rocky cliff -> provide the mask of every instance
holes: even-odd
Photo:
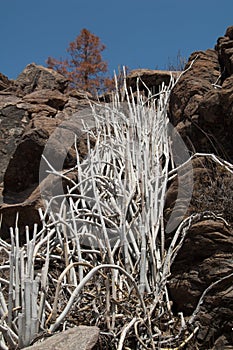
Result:
[[[183,312],[184,317],[190,316],[194,311],[202,295],[202,304],[198,310],[197,321],[200,330],[195,336],[195,340],[190,349],[233,349],[233,292],[232,288],[233,214],[233,141],[231,133],[233,126],[233,27],[229,27],[224,36],[218,39],[215,48],[196,52],[191,55],[183,73],[174,73],[178,79],[169,99],[169,115],[170,121],[182,137],[192,157],[192,168],[194,183],[191,200],[186,216],[210,212],[214,215],[193,222],[186,233],[183,244],[172,267],[168,291],[173,303],[173,312]],[[32,228],[35,223],[40,223],[38,211],[42,204],[38,187],[39,181],[39,166],[44,148],[49,137],[60,123],[68,122],[70,116],[77,113],[77,143],[80,156],[85,157],[87,150],[87,136],[82,124],[83,114],[78,112],[87,107],[93,98],[83,91],[67,91],[67,82],[64,77],[49,69],[30,63],[14,82],[0,73],[0,166],[1,200],[0,213],[2,217],[0,232],[3,239],[9,240],[9,228],[15,224],[16,214],[19,213],[18,224],[21,232],[27,224]],[[135,92],[138,76],[153,93],[157,93],[161,82],[169,83],[170,72],[139,70],[133,72],[128,78],[128,83]],[[177,178],[171,178],[167,190],[164,214],[167,221],[175,205],[179,186]],[[75,164],[75,155],[71,148],[65,158],[64,169],[71,169]],[[179,197],[179,204],[176,208],[177,219],[186,204],[185,193]],[[184,166],[182,178],[183,182],[189,181],[188,171]],[[88,115],[84,121],[92,129],[93,121]],[[59,156],[63,151],[57,143],[53,149]],[[48,176],[44,185],[51,189],[51,182]],[[174,232],[167,234],[167,242],[171,241]],[[75,180],[76,174],[71,172],[70,176]],[[140,89],[145,89],[141,82]],[[209,292],[204,294],[210,285]]]
[[[91,95],[82,91],[66,91],[68,82],[60,75],[56,72],[47,68],[30,63],[15,81],[10,81],[4,76],[0,77],[2,81],[0,95],[0,120],[1,130],[0,149],[1,153],[0,168],[1,198],[2,205],[0,210],[3,215],[3,219],[1,227],[1,233],[2,237],[7,237],[9,226],[14,226],[15,216],[19,211],[19,226],[23,228],[25,224],[31,227],[39,220],[37,209],[41,206],[39,191],[37,188],[39,181],[39,167],[43,150],[48,139],[58,125],[75,113],[83,110],[90,103],[87,99],[91,100]],[[86,154],[85,137],[79,129],[78,132],[79,151],[81,156]],[[75,161],[71,153],[69,153],[65,164],[65,168],[69,168],[73,166]],[[55,149],[58,156],[62,151],[62,146],[57,143]],[[76,121],[76,125],[82,127],[81,119]],[[87,118],[84,121],[90,124],[91,120]]]

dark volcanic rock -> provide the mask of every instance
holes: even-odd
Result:
[[[53,132],[57,130],[57,135],[51,144],[50,160],[55,168],[59,164],[59,170],[72,168],[76,163],[76,157],[74,149],[70,146],[66,147],[66,140],[70,145],[70,139],[74,140],[74,133],[77,137],[77,145],[82,159],[87,153],[86,137],[81,130],[83,127],[82,118],[91,129],[94,125],[93,118],[90,118],[90,109],[88,99],[92,97],[85,92],[73,90],[66,92],[67,82],[65,78],[53,70],[33,64],[29,64],[7,91],[0,91],[0,128],[0,204],[3,203],[0,209],[0,214],[4,214],[1,226],[1,235],[5,237],[9,234],[9,227],[14,225],[17,211],[20,215],[19,222],[20,230],[24,233],[24,226],[33,227],[33,223],[39,223],[38,208],[43,207],[38,189],[41,158],[44,148]],[[54,179],[54,184],[50,181],[43,183],[49,187],[48,192],[57,186]],[[57,127],[62,124],[59,134]],[[58,161],[64,161],[64,164],[60,165]],[[7,84],[7,79],[3,79]]]
[[[197,335],[198,349],[209,349],[219,337],[226,337],[226,345],[232,345],[232,339],[231,337],[233,324],[233,298],[232,285],[233,281],[232,266],[233,233],[232,228],[225,225],[221,220],[208,220],[204,220],[192,225],[188,231],[183,245],[177,256],[171,270],[171,279],[169,285],[169,289],[174,308],[172,309],[184,313],[184,316],[190,316],[198,305],[198,303],[204,292],[209,288],[205,295],[195,318],[195,324],[199,324],[200,329]]]
[[[214,213],[216,217],[203,218],[193,223],[186,233],[184,242],[171,268],[171,278],[169,284],[169,290],[174,312],[183,312],[184,316],[190,316],[195,310],[202,295],[207,288],[222,278],[232,274],[233,264],[232,260],[233,240],[233,231],[232,227],[233,221],[232,209],[233,201],[233,174],[225,166],[218,163],[209,157],[197,157],[192,160],[194,188],[190,205],[187,209],[186,215],[202,215],[205,211]],[[231,329],[233,325],[233,306],[232,289],[233,275],[216,284],[206,293],[195,320],[201,326],[197,336],[198,349],[208,349],[224,340],[226,346],[231,344]],[[179,219],[179,209],[185,209],[186,201],[185,192],[180,191],[181,197],[177,199],[178,188],[178,180],[174,179],[169,188],[167,194],[165,217],[170,215],[177,200],[179,204],[176,215]],[[184,168],[183,174],[179,179],[179,186],[189,186],[190,174],[186,173]],[[230,225],[225,224],[225,219]],[[167,244],[171,240],[167,238]],[[217,345],[212,349],[218,349]]]
[[[34,188],[38,185],[39,179],[39,167],[43,150],[48,139],[51,134],[60,123],[58,120],[44,117],[40,117],[31,121],[17,146],[16,150],[10,161],[5,173],[4,182],[4,201],[8,203],[10,197],[17,203],[17,199],[15,194],[23,191],[29,188]],[[11,197],[9,193],[15,193]]]
[[[44,89],[42,90],[37,90],[31,93],[24,96],[18,104],[18,107],[26,109],[30,118],[47,117],[55,117],[58,111],[62,110],[68,100],[68,96],[61,93],[57,90]]]
[[[69,183],[63,183],[63,187],[56,191],[57,182],[59,177],[48,176],[49,166],[42,160],[42,153],[45,154],[53,168],[60,172],[63,169],[72,169],[76,164],[76,153],[72,145],[76,134],[77,140],[76,146],[79,152],[80,161],[87,155],[87,135],[79,129],[80,122],[76,123],[68,120],[63,122],[59,119],[53,118],[39,117],[33,119],[28,126],[18,144],[15,152],[11,158],[5,173],[4,179],[3,202],[5,203],[0,206],[0,214],[4,214],[1,227],[1,236],[7,238],[9,234],[9,227],[14,226],[16,215],[19,211],[19,225],[21,238],[24,234],[26,224],[31,228],[35,222],[39,224],[38,208],[43,208],[43,203],[41,197],[41,189],[50,198],[56,194],[61,194],[65,192]],[[76,177],[76,173],[71,173],[72,177]],[[38,187],[40,181],[42,181],[41,187]],[[91,147],[95,144],[91,142]]]
[[[215,48],[218,53],[219,57],[219,61],[221,65],[222,71],[222,80],[223,80],[233,74],[233,34],[232,36],[233,30],[233,26],[227,29],[224,37],[220,37],[217,42],[217,44]]]
[[[13,82],[9,80],[4,74],[0,73],[0,91],[5,90],[10,87],[11,87],[12,83]]]
[[[170,119],[175,127],[179,122],[189,120],[197,113],[198,105],[203,99],[206,93],[210,91],[214,91],[214,87],[213,85],[217,80],[220,74],[220,69],[217,52],[213,50],[206,50],[192,53],[185,68],[190,67],[190,69],[183,74],[175,86],[171,94],[170,101]]]
[[[127,85],[131,88],[133,92],[137,91],[137,87],[138,85],[140,91],[144,91],[147,96],[148,92],[149,88],[153,94],[158,93],[160,88],[162,84],[169,85],[172,76],[176,79],[180,74],[182,72],[176,71],[155,70],[145,69],[137,69],[132,71],[131,71],[127,77]]]
[[[16,105],[20,100],[19,98],[13,95],[0,92],[0,184],[3,180],[3,178],[10,159],[14,152],[17,144],[21,137],[24,131],[25,127],[29,122],[28,114],[26,110]]]
[[[23,97],[23,102],[31,104],[44,104],[49,106],[57,110],[59,110],[63,109],[68,100],[67,96],[58,91],[51,90],[46,88],[47,89],[39,90],[35,91]]]
[[[190,150],[194,152],[199,152],[214,153],[228,160],[233,161],[233,143],[231,135],[231,130],[233,126],[233,95],[232,74],[233,40],[231,39],[231,26],[227,31],[224,37],[219,39],[215,50],[208,50],[204,52],[196,52],[191,55],[187,66],[191,65],[189,70],[181,77],[171,93],[169,110],[170,116],[170,120],[177,129],[185,141]]]
[[[33,63],[28,65],[15,81],[15,85],[18,90],[23,92],[24,94],[28,94],[36,90],[46,89],[57,90],[61,92],[64,92],[68,85],[68,82],[66,78],[52,69],[46,68]]]
[[[71,139],[71,146],[73,142],[71,138],[77,137],[77,144],[81,160],[87,153],[86,137],[78,127],[68,121],[61,123],[62,120],[43,117],[32,119],[19,143],[15,152],[10,161],[4,177],[4,200],[5,202],[12,198],[16,204],[17,200],[15,195],[30,188],[33,189],[39,184],[39,170],[42,154],[49,138],[56,129],[56,134],[50,143],[50,150],[46,151],[50,153],[53,167],[58,170],[56,165],[61,159],[64,163],[62,168],[69,169],[76,165],[76,156],[75,151],[71,148],[67,150],[66,141],[68,145]],[[15,193],[12,197],[11,193]]]
[[[232,168],[220,163],[210,157],[197,157],[192,160],[192,174],[186,172],[185,167],[179,180],[174,178],[167,191],[165,215],[167,221],[175,207],[176,212],[174,216],[179,217],[181,211],[187,209],[186,215],[211,211],[220,217],[205,218],[193,223],[187,232],[182,247],[178,253],[171,270],[171,277],[169,289],[175,312],[183,312],[185,316],[191,316],[198,304],[199,300],[203,296],[202,302],[198,310],[195,321],[200,326],[196,340],[197,349],[232,349],[233,340],[232,336],[233,318],[232,277],[233,221],[232,209],[233,203],[233,179]],[[224,37],[219,38],[215,50],[208,50],[204,52],[196,52],[192,54],[186,67],[192,64],[179,80],[173,90],[170,97],[169,114],[170,119],[192,152],[198,152],[213,153],[233,162],[233,143],[231,133],[233,125],[233,27],[228,28]],[[193,190],[191,202],[188,208],[185,194],[185,188],[189,186],[193,174]],[[177,198],[178,186],[183,187],[184,191],[180,191],[180,197]],[[180,205],[174,206],[177,201]],[[229,222],[228,226],[224,221]]]

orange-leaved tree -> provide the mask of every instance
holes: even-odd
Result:
[[[102,56],[102,52],[105,48],[105,45],[101,43],[100,38],[84,28],[72,43],[70,43],[67,50],[69,57],[63,60],[58,60],[54,58],[50,57],[47,60],[48,67],[54,69],[68,78],[71,88],[77,88],[85,90],[94,94],[105,91],[103,90],[110,85],[111,79],[106,77],[107,67],[107,62],[103,61]]]

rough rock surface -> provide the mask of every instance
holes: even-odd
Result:
[[[226,225],[221,221],[217,220],[204,220],[192,225],[188,232],[184,243],[176,258],[171,270],[171,278],[169,286],[169,290],[173,303],[173,310],[183,312],[184,316],[189,316],[194,312],[203,293],[209,288],[198,311],[194,324],[198,324],[200,328],[197,337],[198,349],[206,349],[208,344],[214,345],[218,341],[220,337],[225,339],[225,345],[232,345],[233,309],[233,298],[232,285],[233,281],[232,268],[233,233],[231,228]]]
[[[12,83],[4,74],[0,73],[0,91],[3,90],[5,90],[10,87]]]
[[[219,60],[222,70],[222,81],[233,74],[233,26],[228,28],[227,29],[224,37],[220,37],[217,42],[216,48],[217,52],[218,50]]]
[[[197,213],[212,212],[216,214],[216,218],[203,219],[193,223],[187,232],[182,246],[172,266],[169,287],[169,291],[175,312],[183,312],[184,316],[190,316],[194,311],[202,294],[211,284],[232,273],[233,225],[232,205],[233,201],[233,174],[222,165],[218,164],[211,157],[196,157],[192,162],[194,187],[190,205],[187,209],[187,216]],[[231,330],[233,326],[233,297],[232,290],[233,275],[227,278],[213,286],[206,295],[195,320],[201,326],[197,336],[198,349],[206,349],[207,344],[214,344],[220,337],[226,346],[231,344]],[[165,214],[169,216],[171,212],[177,197],[178,182],[175,178],[168,189]],[[185,187],[189,185],[190,175],[186,173],[185,168],[179,185]],[[184,208],[186,204],[185,190],[180,199],[176,214],[179,218],[179,210]],[[228,226],[224,221],[229,222]]]
[[[177,178],[172,180],[167,192],[165,215],[168,219],[174,207],[178,192],[178,185],[183,187],[179,197],[175,215],[178,218],[186,208],[186,215],[210,211],[216,214],[216,218],[203,219],[191,225],[187,232],[182,247],[178,253],[171,270],[171,278],[169,286],[169,292],[173,301],[173,309],[184,313],[184,316],[190,316],[198,305],[201,296],[205,293],[196,317],[196,322],[200,327],[196,340],[197,349],[233,349],[232,322],[233,317],[232,270],[233,231],[232,227],[233,223],[232,207],[233,201],[233,176],[231,167],[227,169],[227,164],[222,161],[222,165],[209,156],[199,156],[192,160],[192,174],[188,173],[191,168],[184,169],[179,183]],[[231,132],[233,125],[233,27],[228,28],[224,37],[219,38],[215,49],[192,53],[186,68],[190,67],[179,80],[171,94],[170,103],[170,120],[182,136],[188,147],[193,154],[197,152],[212,153],[226,160],[233,162],[233,146]],[[192,185],[189,181],[193,181],[192,199],[187,209],[186,189]]]
[[[25,95],[26,94],[30,93],[36,90],[46,89],[57,90],[61,92],[64,92],[68,85],[68,82],[66,78],[57,72],[45,67],[37,65],[33,63],[28,65],[24,70],[17,78],[14,83],[14,84],[18,91],[22,91]]]
[[[214,153],[222,157],[231,161],[233,160],[233,143],[231,135],[231,130],[233,126],[233,75],[232,63],[233,41],[231,38],[232,26],[227,31],[224,37],[219,38],[215,50],[208,50],[193,53],[190,57],[186,68],[190,67],[180,79],[171,93],[170,104],[170,120],[176,127],[179,132],[192,152],[203,152]]]
[[[14,226],[17,211],[19,214],[19,221],[18,223],[21,234],[24,230],[25,224],[32,228],[34,224],[39,222],[38,208],[43,207],[40,194],[41,188],[38,187],[40,181],[45,178],[43,185],[43,193],[46,191],[50,197],[53,192],[55,194],[57,179],[53,177],[53,180],[46,180],[47,176],[46,170],[49,167],[43,163],[41,157],[49,138],[54,131],[59,131],[58,127],[62,120],[43,117],[38,117],[31,121],[21,140],[18,144],[17,148],[9,163],[5,173],[4,180],[3,200],[4,204],[0,207],[0,211],[3,215],[1,230],[1,236],[7,238],[9,227]],[[65,141],[61,142],[59,138],[60,133],[57,135],[52,141],[47,149],[47,155],[50,155],[50,164],[56,169],[72,169],[76,164],[76,154],[74,149],[67,147]],[[62,137],[69,141],[75,134],[77,137],[77,146],[81,160],[87,153],[87,136],[78,127],[68,121],[64,121],[61,127],[62,133]],[[70,184],[65,182],[62,191]],[[71,173],[72,177],[76,176]]]
[[[31,350],[45,350],[43,349],[52,350],[64,350],[62,349],[71,350],[89,350],[93,349],[96,344],[98,340],[99,335],[99,331],[98,327],[79,326],[79,327],[72,328],[58,334],[56,334],[51,337],[47,338],[43,341],[26,348],[26,349]]]
[[[19,226],[23,230],[26,224],[30,227],[39,222],[38,208],[42,206],[39,189],[37,188],[39,181],[39,169],[44,148],[49,138],[59,125],[64,139],[74,138],[74,133],[77,137],[77,144],[81,157],[85,157],[87,150],[86,137],[82,130],[83,126],[82,119],[90,128],[94,126],[94,120],[90,118],[88,98],[92,99],[91,95],[82,91],[66,91],[67,82],[64,77],[52,70],[30,63],[14,82],[7,85],[7,89],[0,91],[0,205],[0,214],[4,214],[0,230],[2,237],[6,237],[10,226],[14,225],[17,211],[20,215]],[[76,164],[74,151],[71,147],[66,148],[65,142],[61,142],[59,135],[53,140],[52,160],[54,167],[59,159],[64,160],[64,169],[72,168]],[[52,183],[56,180],[44,182],[44,186],[56,187]],[[7,78],[1,79],[7,82]]]
[[[10,159],[14,152],[16,148],[17,143],[20,139],[26,126],[29,122],[28,112],[24,109],[16,105],[20,102],[20,98],[10,93],[5,93],[2,91],[0,91],[0,183],[2,183],[5,172]]]
[[[175,78],[177,78],[181,72],[175,71],[156,70],[142,69],[137,69],[132,71],[131,71],[127,77],[127,85],[131,87],[133,92],[137,91],[137,83],[140,91],[144,91],[147,96],[148,92],[147,89],[151,89],[152,94],[158,93],[161,85],[163,83],[168,86],[172,75]]]
[[[70,97],[60,92],[64,92],[67,86],[67,82],[63,76],[52,70],[44,67],[33,64],[29,64],[14,82],[9,80],[2,73],[0,76],[0,159],[0,184],[2,183],[4,174],[9,161],[16,150],[16,146],[22,135],[26,126],[32,118],[40,116],[55,117],[56,113],[64,107]]]

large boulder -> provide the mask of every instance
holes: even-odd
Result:
[[[84,326],[77,326],[79,327],[72,328],[44,339],[42,342],[38,343],[26,348],[26,349],[31,350],[45,350],[43,349],[52,350],[64,350],[62,349],[71,350],[92,350],[98,341],[99,335],[99,327],[90,326],[92,327]]]
[[[17,148],[9,163],[4,176],[4,202],[11,202],[18,203],[17,194],[27,190],[27,195],[29,194],[29,190],[33,191],[38,186],[39,180],[40,163],[43,161],[41,157],[45,147],[51,135],[55,135],[50,139],[49,150],[47,148],[47,153],[50,157],[50,161],[55,169],[62,170],[62,169],[56,169],[61,159],[63,163],[63,169],[69,169],[76,165],[76,155],[75,150],[67,145],[71,144],[72,146],[76,135],[77,139],[77,146],[81,161],[87,153],[87,136],[79,128],[79,124],[68,120],[63,122],[61,120],[54,118],[39,117],[33,119],[28,126],[23,135],[20,142],[18,143]],[[19,197],[22,201],[22,196]]]
[[[140,91],[145,93],[145,95],[148,95],[148,89],[150,90],[152,94],[154,94],[158,93],[160,88],[163,83],[168,86],[170,82],[171,78],[171,77],[176,78],[180,75],[181,72],[177,71],[156,70],[146,69],[135,69],[137,70],[132,70],[127,76],[127,86],[131,88],[133,92],[137,91],[138,87]]]
[[[10,160],[4,176],[4,202],[11,202],[18,203],[17,193],[21,193],[27,189],[31,188],[31,191],[35,189],[39,182],[39,169],[42,152],[49,137],[61,121],[56,119],[43,117],[32,119],[29,124],[16,148],[16,149]],[[20,202],[22,199],[20,196]]]
[[[6,169],[11,158],[14,153],[24,131],[30,120],[33,118],[43,117],[55,117],[58,112],[60,112],[68,101],[69,97],[63,94],[58,91],[45,89],[36,91],[21,98],[16,96],[15,91],[7,92],[0,91],[0,156],[0,183],[2,182]],[[48,126],[49,127],[50,122],[48,118],[47,118]]]
[[[5,88],[0,93],[0,125],[1,129],[0,140],[0,212],[3,216],[1,224],[1,236],[7,238],[9,234],[9,227],[14,226],[17,213],[19,213],[18,225],[22,233],[26,224],[32,228],[34,224],[39,222],[38,208],[43,207],[39,187],[39,181],[41,157],[48,140],[61,123],[62,137],[68,140],[76,134],[81,160],[87,153],[86,137],[82,131],[83,125],[82,118],[91,129],[95,124],[94,119],[90,117],[90,110],[89,101],[93,97],[84,91],[66,90],[68,82],[63,76],[52,70],[32,63],[28,65],[14,82],[10,82],[4,75],[0,75],[0,89]],[[76,157],[74,149],[65,147],[65,142],[59,139],[59,133],[51,145],[52,163],[55,168],[58,160],[64,160],[63,168],[68,169],[73,167],[76,163]],[[49,179],[42,185],[51,196],[56,186],[56,178],[51,181]],[[69,184],[63,184],[65,188]]]
[[[42,90],[37,90],[31,93],[24,96],[18,104],[18,107],[25,109],[28,113],[30,118],[45,116],[46,117],[55,117],[58,112],[63,109],[68,100],[68,97],[57,90],[44,89]]]
[[[213,85],[217,80],[220,74],[220,68],[218,60],[218,55],[216,51],[209,49],[205,51],[200,51],[192,53],[185,68],[189,67],[179,79],[172,91],[170,98],[170,119],[174,126],[181,122],[191,121],[193,116],[196,121],[197,111],[200,101],[202,101],[206,93],[215,89]]]
[[[39,207],[43,207],[40,191],[39,182],[46,179],[48,166],[42,159],[42,155],[46,145],[46,155],[54,169],[60,171],[73,168],[76,164],[76,153],[72,145],[76,135],[77,141],[76,146],[79,152],[80,161],[87,155],[87,135],[79,128],[81,121],[74,122],[69,120],[62,122],[61,119],[43,117],[39,117],[33,119],[29,124],[16,148],[14,153],[11,158],[5,173],[4,178],[3,203],[0,207],[0,214],[4,214],[1,229],[1,235],[5,237],[9,234],[9,227],[14,226],[16,212],[20,212],[20,225],[22,234],[26,225],[33,227],[33,223],[39,223],[39,217],[37,211]],[[52,181],[48,181],[43,184],[45,190],[51,197],[56,184],[56,178]],[[47,144],[50,138],[49,147]]]
[[[33,63],[29,64],[17,78],[14,83],[16,88],[21,92],[25,94],[28,94],[36,90],[49,89],[53,90],[57,90],[61,92],[64,92],[68,85],[68,80],[64,76],[53,70]]]

